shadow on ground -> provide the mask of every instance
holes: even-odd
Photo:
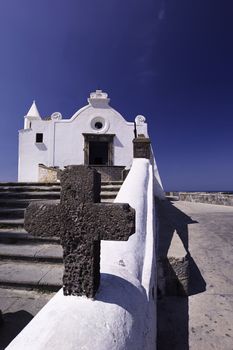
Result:
[[[23,310],[17,312],[13,313],[7,313],[3,315],[3,324],[0,325],[0,350],[4,350],[7,346],[21,331],[32,319],[34,317],[29,313]]]
[[[182,242],[187,254],[189,262],[189,295],[200,293],[206,290],[206,284],[199,269],[189,252],[188,225],[198,223],[174,206],[169,200],[156,202],[158,225],[158,252],[159,258],[166,258],[167,256],[174,232],[176,231]],[[158,290],[157,319],[158,328],[157,331],[157,350],[189,350],[189,321],[188,296],[162,295]]]

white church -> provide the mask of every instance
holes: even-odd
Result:
[[[34,101],[26,116],[24,118],[24,129],[19,131],[18,182],[37,182],[41,181],[39,174],[39,165],[47,167],[63,169],[66,165],[73,165],[80,164],[91,165],[100,169],[102,167],[110,169],[112,168],[121,170],[130,168],[133,160],[133,140],[138,135],[144,135],[147,139],[148,135],[147,125],[145,117],[137,115],[134,122],[127,122],[122,115],[110,106],[110,100],[107,94],[98,89],[96,92],[91,93],[87,105],[80,109],[69,119],[63,119],[61,113],[57,112],[53,113],[49,118],[42,118]],[[161,187],[162,187],[154,157],[153,160],[157,180]]]
[[[156,275],[157,218],[155,212],[155,204],[154,195],[164,199],[164,193],[148,135],[146,120],[143,116],[136,116],[135,122],[127,122],[122,115],[110,107],[108,95],[99,90],[91,94],[87,105],[79,110],[69,119],[63,119],[60,113],[53,113],[50,118],[42,119],[34,102],[25,118],[24,129],[19,131],[19,182],[40,182],[40,165],[49,169],[56,167],[63,169],[66,165],[85,164],[92,166],[102,173],[101,169],[110,169],[109,175],[114,176],[116,169],[121,171],[125,168],[130,170],[113,203],[127,203],[136,210],[135,233],[126,241],[101,240],[101,259],[100,263],[101,285],[95,299],[75,296],[65,296],[61,288],[8,346],[6,350],[45,350],[75,350],[79,349],[114,350],[154,350],[156,346],[156,292],[157,286]],[[41,210],[45,208],[42,202]],[[72,213],[72,220],[76,219]]]

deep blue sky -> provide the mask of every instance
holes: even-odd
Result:
[[[138,113],[146,116],[162,181],[166,190],[233,190],[233,12],[232,0],[194,0],[163,0],[0,0],[0,181],[17,180],[17,156],[18,130],[23,128],[23,118],[35,98],[41,115],[46,117],[55,111],[60,111],[64,117],[70,118],[75,111],[86,104],[86,99],[90,92],[99,87],[110,94],[112,106],[132,122]]]

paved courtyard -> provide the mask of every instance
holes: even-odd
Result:
[[[169,208],[165,208],[163,215],[163,220],[168,221],[172,232],[176,229],[180,236],[187,251],[189,251],[193,262],[191,269],[191,294],[190,298],[182,297],[162,297],[158,303],[158,350],[233,350],[233,207],[227,207],[214,205],[175,201],[169,204]],[[5,323],[0,329],[0,350],[4,349],[9,342],[22,329],[53,295],[29,291],[9,289],[0,289],[0,307],[4,314]]]
[[[180,214],[184,213],[191,218],[190,223],[187,224],[187,231],[181,229],[180,236],[187,251],[189,251],[193,262],[191,270],[191,295],[189,298],[181,297],[164,297],[158,301],[158,350],[214,350],[233,350],[233,207],[222,206],[187,202],[176,201],[171,203],[170,210],[167,219],[171,222],[174,228],[182,227],[181,216]]]
[[[31,320],[38,312],[50,299],[55,293],[42,293],[34,291],[14,289],[8,289],[0,288],[0,308],[4,315],[4,324],[0,328],[0,350],[4,350],[5,348],[14,338]]]

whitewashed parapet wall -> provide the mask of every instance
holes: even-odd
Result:
[[[154,183],[154,169],[149,160],[140,158],[134,160],[129,174],[121,188],[115,202],[128,202],[136,211],[136,233],[126,242],[101,241],[101,284],[94,301],[84,297],[64,296],[61,289],[11,343],[6,350],[45,350],[94,350],[156,350],[156,274],[155,239],[155,219],[153,187]]]

